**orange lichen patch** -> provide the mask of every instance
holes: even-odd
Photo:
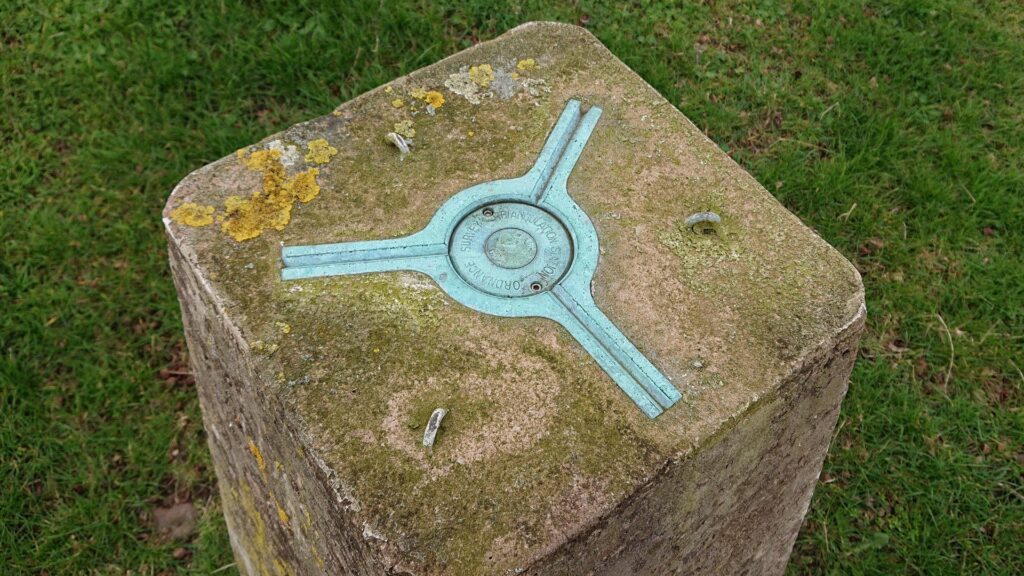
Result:
[[[325,164],[329,162],[331,158],[337,154],[338,150],[329,144],[326,139],[321,139],[312,140],[308,144],[307,153],[304,158],[306,162],[320,164]]]
[[[196,227],[201,227],[209,225],[214,221],[213,216],[215,209],[213,206],[200,205],[192,202],[186,202],[171,211],[170,216],[175,223]]]
[[[475,84],[481,87],[488,87],[494,78],[494,71],[490,64],[481,64],[479,65],[470,67],[469,72],[469,79]]]
[[[529,71],[535,69],[537,65],[536,61],[532,58],[526,58],[528,59],[519,60],[517,63],[517,69],[524,72]]]
[[[259,449],[251,438],[248,441],[248,449],[255,459],[259,467],[260,471],[265,471],[265,461]]]
[[[309,202],[319,194],[320,188],[316,181],[319,170],[313,167],[288,178],[278,150],[259,150],[247,155],[244,149],[237,152],[241,162],[248,168],[262,174],[262,189],[251,194],[249,198],[230,196],[225,200],[225,213],[221,229],[237,241],[248,240],[259,236],[267,228],[282,230],[290,220],[292,206],[295,201]],[[326,158],[325,162],[338,151],[322,139],[310,142],[307,161],[317,161]]]
[[[445,100],[443,95],[437,91],[430,91],[425,94],[424,100],[427,104],[436,109],[440,108],[444,104]]]

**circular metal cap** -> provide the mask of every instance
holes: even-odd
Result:
[[[491,204],[479,207],[469,214],[456,226],[449,244],[449,254],[454,268],[465,281],[475,288],[493,295],[509,297],[529,296],[550,289],[568,269],[572,256],[571,239],[565,227],[550,213],[533,205],[511,202]]]

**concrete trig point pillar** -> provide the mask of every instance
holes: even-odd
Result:
[[[853,266],[788,212],[675,109],[581,28],[531,23],[361,96],[321,118],[295,126],[193,173],[176,188],[165,211],[173,269],[228,526],[239,567],[246,574],[568,574],[781,573],[809,502],[846,387],[864,317],[863,290]]]

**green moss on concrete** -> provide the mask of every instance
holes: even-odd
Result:
[[[777,243],[787,245],[785,253],[767,253],[746,239],[745,234],[721,203],[710,200],[701,205],[723,217],[710,235],[688,227],[680,220],[674,227],[660,232],[659,240],[677,255],[681,263],[679,279],[687,288],[703,294],[725,306],[733,307],[746,321],[742,327],[750,332],[762,346],[766,361],[774,357],[790,359],[799,354],[807,341],[827,326],[836,326],[848,314],[846,298],[858,288],[856,276],[837,254],[782,230],[778,232]]]
[[[456,345],[458,338],[446,338],[444,334],[459,323],[452,318],[474,313],[446,304],[435,291],[404,288],[383,276],[354,279],[304,283],[299,298],[322,303],[338,313],[328,322],[296,324],[287,340],[329,342],[337,371],[296,387],[291,397],[309,421],[338,432],[329,455],[345,472],[367,517],[387,520],[373,529],[410,542],[412,550],[463,573],[485,572],[486,555],[494,539],[507,535],[507,526],[519,526],[523,539],[540,539],[545,528],[543,511],[556,504],[558,496],[581,477],[600,478],[602,490],[620,494],[640,479],[654,451],[648,442],[618,420],[616,410],[586,393],[595,384],[572,374],[579,372],[573,359],[529,344],[523,353],[535,355],[568,380],[556,403],[560,407],[543,439],[526,453],[502,455],[468,466],[458,466],[441,479],[431,480],[427,471],[401,450],[383,446],[381,422],[388,418],[387,401],[416,385],[428,387],[427,393],[415,395],[410,412],[399,422],[415,445],[430,414],[437,406],[449,409],[433,452],[422,448],[426,461],[443,454],[450,442],[492,418],[493,402],[461,393],[450,379],[474,373],[497,379],[502,375],[482,357],[444,344]],[[343,435],[349,430],[370,430],[378,439],[369,443]],[[296,379],[305,363],[282,361],[288,380]],[[531,494],[529,508],[521,501],[524,492]]]

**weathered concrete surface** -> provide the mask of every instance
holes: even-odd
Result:
[[[298,125],[190,174],[174,191],[165,211],[171,259],[228,524],[239,565],[246,574],[466,574],[781,573],[811,495],[845,389],[864,315],[863,290],[854,267],[788,212],[675,109],[581,28],[531,23],[347,102],[330,115]],[[645,418],[566,332],[549,320],[486,317],[460,306],[418,274],[392,273],[284,283],[279,280],[280,245],[385,238],[420,230],[443,200],[480,181],[518,176],[529,168],[568,98],[605,111],[569,182],[568,190],[595,222],[603,250],[593,290],[598,304],[685,395],[683,400],[654,421]],[[705,209],[723,216],[714,234],[695,234],[682,225],[687,216]],[[433,450],[421,447],[423,427],[435,407],[449,409]],[[395,130],[412,137],[413,151],[403,157],[383,136]]]

